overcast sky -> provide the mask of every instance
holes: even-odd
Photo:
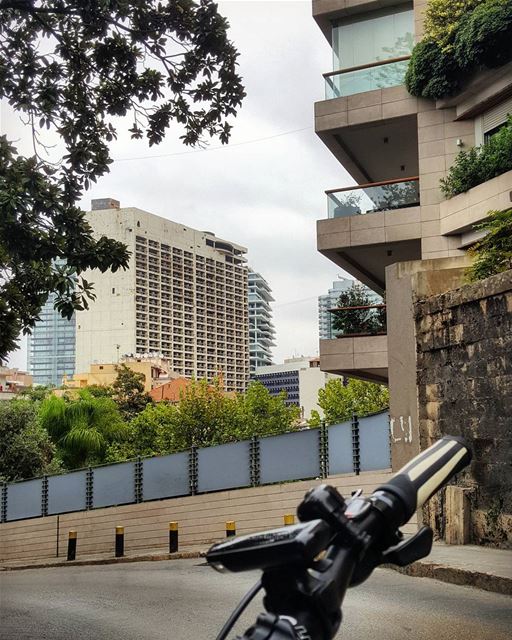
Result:
[[[121,201],[121,206],[135,206],[198,229],[213,231],[216,235],[247,246],[249,265],[268,280],[274,295],[274,320],[277,332],[274,362],[295,355],[316,355],[318,351],[317,296],[326,292],[341,270],[316,251],[315,220],[326,217],[325,189],[351,184],[347,174],[314,133],[313,102],[323,99],[323,72],[332,69],[331,50],[311,16],[311,3],[300,1],[227,0],[219,2],[219,9],[231,23],[230,36],[240,52],[239,63],[247,94],[234,125],[231,141],[227,147],[217,148],[220,142],[212,141],[208,150],[195,151],[181,145],[174,129],[163,143],[150,149],[144,141],[133,141],[120,129],[119,139],[112,145],[113,164],[109,175],[100,179],[80,205],[89,210],[91,198],[113,197]],[[3,105],[2,128],[11,140],[17,137],[19,151],[31,154],[26,134]],[[11,364],[26,367],[26,349],[25,345],[11,357]]]

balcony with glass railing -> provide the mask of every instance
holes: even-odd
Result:
[[[328,217],[332,218],[358,216],[372,213],[396,210],[420,206],[419,178],[415,176],[401,179],[390,180],[336,189],[327,190]]]
[[[343,97],[374,90],[403,85],[408,64],[410,59],[410,54],[393,58],[381,60],[329,72],[323,74],[325,81],[325,100]]]

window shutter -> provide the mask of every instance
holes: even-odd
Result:
[[[508,115],[512,113],[512,97],[492,108],[483,114],[483,134],[493,129],[506,122]]]

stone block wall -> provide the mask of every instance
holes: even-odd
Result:
[[[470,505],[469,536],[471,542],[512,548],[512,270],[471,285],[467,285],[444,294],[417,301],[414,306],[416,330],[420,446],[422,450],[443,435],[461,435],[468,440],[473,450],[473,460],[470,467],[455,479],[454,484],[464,488]],[[431,502],[425,512],[425,517],[440,538],[445,536],[447,514],[444,493]]]

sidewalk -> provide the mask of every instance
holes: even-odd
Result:
[[[441,543],[435,543],[431,553],[428,557],[406,567],[387,566],[404,574],[417,577],[427,577],[454,584],[472,586],[489,591],[512,596],[512,550],[501,550],[471,545],[454,546]]]
[[[454,584],[469,586],[507,595],[512,595],[512,551],[494,549],[470,545],[454,546],[436,543],[428,557],[409,566],[402,568],[386,564],[388,568],[413,577],[427,577]],[[205,545],[183,547],[178,553],[169,554],[162,549],[138,550],[130,552],[121,558],[115,558],[112,553],[89,555],[68,563],[64,557],[41,560],[8,561],[0,563],[0,571],[71,566],[98,565],[148,561],[155,561],[203,557],[207,549]]]

